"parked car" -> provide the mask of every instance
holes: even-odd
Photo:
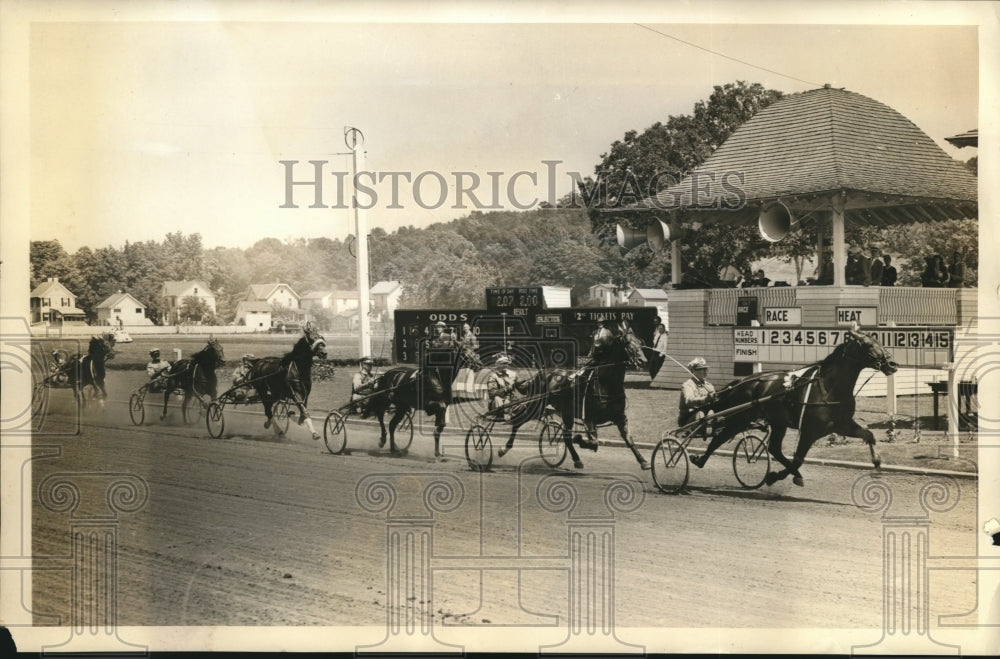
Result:
[[[115,343],[129,343],[133,342],[133,340],[129,333],[122,328],[114,328],[111,332],[115,339]]]

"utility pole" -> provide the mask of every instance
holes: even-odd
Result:
[[[359,357],[371,357],[370,295],[368,245],[368,234],[364,209],[360,208],[357,199],[357,190],[355,185],[352,202],[357,250],[357,274],[359,305],[360,335]],[[345,127],[345,144],[351,149],[353,157],[353,173],[352,184],[356,183],[358,174],[365,167],[364,135],[355,127]]]

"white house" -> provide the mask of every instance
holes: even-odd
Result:
[[[333,305],[333,291],[325,290],[327,291],[320,290],[316,291],[309,291],[302,295],[299,302],[302,309],[308,310],[317,309],[331,309]]]
[[[76,307],[77,296],[72,293],[55,277],[50,277],[30,292],[30,314],[32,323],[39,323],[43,322],[57,325],[65,323],[70,324],[86,324],[86,316],[84,311]]]
[[[119,290],[96,306],[97,323],[101,325],[124,326],[151,325],[152,323],[146,316],[146,309],[145,305],[129,293]]]
[[[399,306],[399,301],[403,292],[403,287],[399,281],[393,280],[387,281],[379,281],[371,288],[370,293],[373,308],[374,316],[383,321],[387,322],[392,320],[394,312]]]
[[[614,307],[626,302],[627,298],[627,291],[620,288],[610,283],[600,283],[589,287],[589,298],[592,302],[596,302],[597,306],[606,307]]]
[[[234,324],[252,327],[256,330],[261,331],[267,331],[271,326],[271,306],[266,302],[258,300],[243,300],[238,302],[236,307]]]
[[[667,311],[668,309],[668,293],[662,289],[656,288],[637,288],[632,290],[628,297],[627,306],[651,307],[655,307],[664,324],[669,328]]]
[[[164,300],[166,309],[163,320],[163,324],[180,324],[179,311],[186,298],[193,297],[204,301],[212,315],[216,315],[216,295],[204,281],[198,280],[188,281],[164,281],[161,296]]]
[[[281,283],[273,283],[269,284],[250,284],[245,300],[250,301],[262,301],[271,305],[275,305],[291,309],[300,309],[300,296],[288,285]]]

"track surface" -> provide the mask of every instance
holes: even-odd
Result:
[[[437,478],[462,484],[454,510],[437,513],[432,544],[434,557],[509,557],[566,557],[568,512],[546,510],[539,504],[538,484],[556,474],[576,489],[578,500],[572,515],[607,515],[604,494],[617,477],[637,484],[639,497],[614,517],[613,582],[615,624],[619,627],[882,629],[883,613],[882,516],[861,510],[851,499],[856,480],[871,481],[871,472],[806,464],[804,489],[786,481],[754,491],[740,490],[727,457],[715,456],[703,471],[692,467],[690,496],[663,496],[625,450],[608,446],[582,455],[587,468],[551,470],[537,460],[537,446],[529,432],[488,474],[470,472],[463,453],[464,434],[445,435],[446,458],[436,462],[422,412],[409,453],[399,458],[377,448],[377,424],[351,419],[347,453],[335,456],[294,422],[282,440],[263,428],[261,408],[227,408],[224,438],[210,439],[203,422],[185,427],[173,402],[167,420],[158,420],[161,396],[147,398],[146,423],[136,428],[128,418],[128,388],[142,382],[142,374],[121,375],[136,380],[117,384],[104,408],[83,410],[79,435],[58,435],[74,428],[74,407],[68,390],[52,390],[43,434],[34,438],[35,446],[60,446],[61,456],[33,460],[33,554],[67,556],[69,515],[38,504],[39,484],[56,471],[134,473],[148,484],[148,500],[140,511],[118,515],[118,625],[159,626],[384,625],[387,617],[386,513],[364,509],[355,490],[365,475],[385,472],[398,485],[396,515],[423,511],[420,491]],[[568,613],[567,570],[533,567],[519,571],[437,570],[431,594],[415,595],[408,605],[431,612],[436,625],[553,625],[565,628]],[[975,555],[976,481],[953,481],[947,512],[931,513],[930,556]],[[929,611],[933,630],[940,615],[960,615],[976,608],[975,571],[944,570],[931,572]],[[70,614],[70,573],[59,570],[34,574],[34,610],[41,625],[55,615],[65,624]],[[933,478],[887,472],[879,478],[892,497],[891,515],[925,515],[917,492]],[[107,478],[82,479],[83,509],[101,512]],[[325,409],[312,411],[319,430]]]

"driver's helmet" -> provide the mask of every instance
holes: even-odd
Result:
[[[149,354],[151,358],[155,359],[159,357],[160,355],[160,350],[154,348],[149,351]]]
[[[251,360],[255,359],[255,355],[249,353],[248,354],[244,354],[242,357],[242,363],[244,366],[248,366]]]

